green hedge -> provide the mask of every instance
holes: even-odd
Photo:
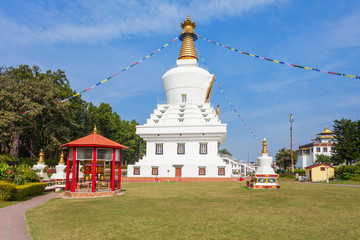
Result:
[[[11,183],[0,181],[0,200],[3,201],[18,201],[22,200],[27,197],[31,196],[35,196],[39,195],[43,193],[46,186],[46,184],[44,183],[30,183],[22,185],[18,185]]]
[[[336,178],[340,178],[343,180],[349,180],[360,181],[360,165],[359,163],[355,165],[344,165],[339,167],[335,169],[335,172]]]

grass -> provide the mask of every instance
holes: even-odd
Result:
[[[347,180],[343,180],[341,181],[329,181],[330,184],[341,184],[356,185],[360,185],[360,182],[358,181]]]
[[[20,201],[0,201],[0,208],[6,207],[17,203]]]
[[[123,183],[123,189],[127,190],[125,195],[106,198],[90,199],[53,199],[41,206],[29,210],[26,214],[29,231],[33,239],[94,239],[98,240],[105,239],[340,239],[360,239],[360,206],[357,202],[360,198],[360,188],[309,184],[301,184],[289,182],[281,182],[281,188],[277,190],[247,190],[244,183],[234,182],[223,183]]]

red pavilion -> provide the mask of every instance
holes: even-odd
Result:
[[[60,147],[67,150],[67,170],[72,168],[71,172],[66,170],[66,190],[63,196],[68,197],[90,197],[116,195],[121,192],[121,173],[122,151],[128,148],[124,146],[97,134],[96,125],[92,134],[87,136],[65,144]],[[79,172],[80,161],[83,166],[83,173]],[[105,170],[106,168],[110,168],[110,175],[109,177]],[[116,180],[115,169],[118,168],[118,175]]]

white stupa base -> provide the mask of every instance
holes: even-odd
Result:
[[[254,189],[275,189],[280,188],[279,184],[278,183],[278,174],[255,174],[252,178],[248,185],[249,188]]]

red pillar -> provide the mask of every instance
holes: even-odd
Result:
[[[72,181],[71,192],[75,192],[75,182],[76,166],[76,147],[74,147],[73,150],[73,157],[72,172]]]
[[[69,176],[70,172],[70,168],[69,153],[69,149],[67,149],[67,163],[66,167],[67,165],[66,170],[66,179],[65,190],[67,191],[71,190],[68,188]]]
[[[76,190],[78,188],[79,174],[79,162],[81,161],[77,161],[76,168]]]
[[[112,185],[113,175],[112,177],[113,168],[112,161],[110,164],[110,187],[112,190]]]
[[[93,151],[93,168],[92,179],[93,177],[92,182],[92,192],[95,192],[96,178],[96,149],[94,146]]]
[[[115,189],[114,190],[115,186],[115,149],[113,149],[112,163],[111,172],[111,177],[112,175],[111,182],[111,190],[114,191]]]
[[[122,157],[122,151],[120,148],[120,156],[118,168],[118,188],[120,191],[121,187],[121,173]]]

